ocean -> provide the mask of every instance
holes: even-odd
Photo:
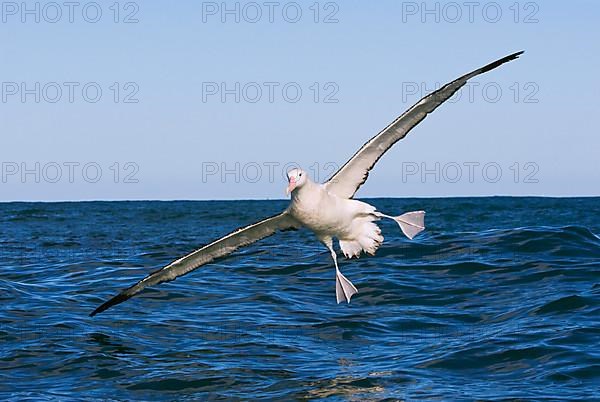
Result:
[[[93,318],[88,315],[103,301],[173,260],[234,229],[285,209],[286,201],[233,201],[0,203],[0,400],[195,400],[302,399],[355,400],[589,399],[600,398],[600,198],[561,198],[493,197],[428,199],[365,199],[389,215],[424,208],[428,229],[410,242],[392,221],[380,221],[385,241],[375,256],[351,260],[340,258],[340,269],[360,290],[350,304],[336,304],[334,267],[328,251],[306,230],[282,232],[171,282],[153,288]]]

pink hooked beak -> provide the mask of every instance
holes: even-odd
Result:
[[[286,195],[288,195],[295,189],[297,185],[296,180],[294,177],[290,177],[289,179],[289,183],[286,189]]]

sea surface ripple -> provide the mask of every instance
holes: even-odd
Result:
[[[417,209],[427,210],[427,230],[413,241],[405,239],[393,222],[380,222],[386,240],[375,256],[341,261],[341,270],[360,290],[349,305],[335,303],[334,271],[328,251],[306,230],[280,233],[167,284],[160,285],[91,319],[88,314],[103,301],[169,262],[234,229],[284,209],[285,201],[0,203],[0,400],[200,400],[297,399],[362,400],[575,399],[588,400],[600,397],[600,198],[494,198],[368,199],[383,212],[396,214]]]

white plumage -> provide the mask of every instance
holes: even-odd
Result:
[[[382,218],[389,218],[395,220],[405,232],[410,229],[411,238],[424,229],[424,211],[417,211],[397,217],[392,217],[378,212],[376,208],[364,202],[352,199],[339,197],[329,191],[327,186],[315,183],[308,177],[307,173],[300,169],[293,169],[288,174],[289,185],[288,190],[291,194],[291,203],[285,212],[301,225],[312,230],[316,236],[329,250],[333,258],[336,270],[336,297],[338,302],[345,301],[350,302],[351,296],[358,292],[355,286],[341,274],[337,262],[337,256],[333,248],[333,238],[338,239],[340,248],[347,258],[359,257],[362,252],[374,255],[384,239],[379,228],[375,222]]]

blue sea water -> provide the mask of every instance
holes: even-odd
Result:
[[[380,210],[392,214],[418,209],[427,210],[427,230],[409,242],[393,222],[380,222],[386,240],[375,257],[341,261],[341,270],[360,290],[349,305],[335,303],[334,269],[328,251],[307,231],[283,232],[167,284],[153,288],[93,318],[87,316],[99,304],[152,271],[231,230],[284,209],[284,201],[0,203],[0,400],[170,400],[327,399],[331,400],[512,399],[589,400],[600,396],[600,198],[496,198],[402,199],[369,199]]]

